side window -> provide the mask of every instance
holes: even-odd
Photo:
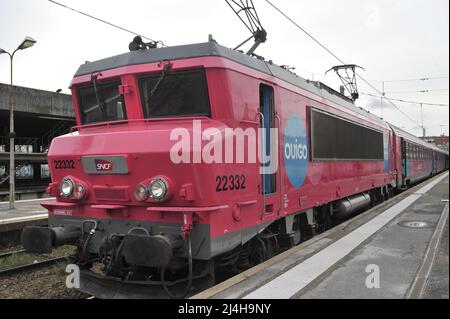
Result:
[[[311,108],[310,125],[311,148],[312,160],[369,160],[378,161],[384,159],[383,133],[370,127],[363,126],[354,122]]]
[[[40,167],[40,177],[43,178],[50,178],[50,174],[49,165],[47,164],[41,164]]]
[[[6,177],[6,165],[0,165],[0,180],[3,176],[4,174]]]
[[[119,92],[120,81],[114,81],[112,82],[96,83],[96,85],[91,84],[87,86],[80,87],[78,90],[78,97],[82,124],[88,124],[111,121],[122,120],[127,119],[124,98]]]
[[[17,171],[16,169],[16,178],[19,179],[33,179],[34,175],[34,169],[32,164],[24,164],[26,165],[21,165]]]

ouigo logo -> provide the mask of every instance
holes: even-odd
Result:
[[[286,124],[284,135],[284,159],[286,171],[289,180],[296,189],[302,186],[307,175],[308,167],[308,148],[306,131],[303,120],[298,116],[294,115],[289,118]]]
[[[104,172],[105,171],[112,171],[113,167],[113,166],[112,162],[106,160],[100,159],[96,159],[95,161],[95,165],[96,171]]]

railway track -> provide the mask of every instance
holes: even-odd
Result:
[[[0,259],[3,258],[9,257],[20,254],[25,253],[25,251],[23,248],[22,250],[12,251],[10,252],[0,253]]]
[[[11,258],[0,258],[0,262],[3,270],[0,270],[0,299],[74,299],[85,299],[92,296],[82,293],[75,289],[67,288],[66,283],[67,275],[65,272],[66,259],[69,254],[65,252],[59,255],[47,255],[44,260],[38,258],[39,262],[32,263],[36,256],[19,253],[21,255]],[[17,264],[18,260],[23,264]]]
[[[8,269],[0,270],[0,277],[10,275],[16,274],[25,271],[34,270],[53,265],[61,261],[68,260],[69,256],[65,255],[66,256],[62,256],[51,258],[44,260],[26,264],[13,267]],[[26,250],[18,250],[16,251],[8,252],[4,253],[0,253],[0,259],[11,257],[17,255],[24,254]]]

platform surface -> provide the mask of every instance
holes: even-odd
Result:
[[[317,298],[329,299],[342,298],[449,298],[448,216],[449,178],[446,172],[412,188],[396,197],[333,228],[259,265],[197,295],[191,298],[260,299]]]
[[[48,218],[48,211],[40,205],[40,201],[49,200],[49,198],[41,198],[43,199],[24,200],[20,200],[15,202],[15,209],[9,209],[9,202],[0,202],[0,229],[4,225],[15,223],[31,221],[39,219],[44,219]]]

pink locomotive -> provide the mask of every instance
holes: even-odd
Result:
[[[240,53],[210,41],[206,43],[135,51],[79,66],[71,85],[77,124],[70,134],[54,138],[48,153],[52,179],[48,192],[57,198],[41,203],[49,212],[49,227],[27,227],[23,233],[23,244],[28,251],[44,253],[59,245],[68,244],[78,246],[74,261],[82,268],[82,290],[102,296],[151,293],[153,297],[182,296],[213,283],[218,272],[233,273],[252,266],[328,228],[335,222],[388,198],[393,192],[448,169],[448,154],[355,106],[351,100],[321,83],[305,80],[271,62]]]

